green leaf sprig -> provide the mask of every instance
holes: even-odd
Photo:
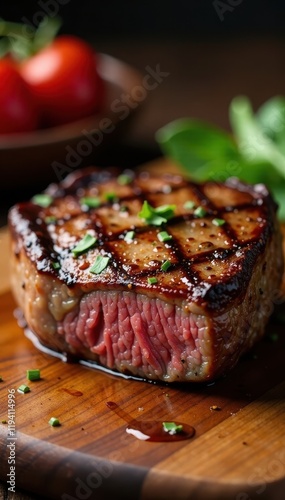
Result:
[[[274,97],[266,102],[254,113],[249,98],[242,96],[237,96],[230,104],[229,112],[232,134],[209,124],[193,119],[180,119],[172,122],[157,131],[156,138],[164,154],[179,163],[193,180],[200,182],[210,180],[224,182],[228,177],[235,176],[248,183],[263,183],[267,185],[279,205],[279,218],[285,221],[285,97],[280,96]]]

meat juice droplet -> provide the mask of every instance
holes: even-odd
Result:
[[[81,391],[69,389],[67,388],[62,388],[61,390],[69,394],[70,395],[77,397],[79,397],[83,395],[83,393]]]
[[[109,400],[106,404],[108,408],[115,412],[118,416],[127,422],[126,432],[143,441],[162,442],[170,442],[183,440],[192,438],[195,433],[195,429],[190,425],[175,421],[176,425],[182,425],[182,431],[172,434],[164,430],[162,421],[157,421],[153,420],[147,421],[143,421],[129,418],[131,417],[115,403]]]

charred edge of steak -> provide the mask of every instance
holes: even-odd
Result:
[[[119,184],[116,203],[120,205],[131,204],[138,201],[141,206],[145,199],[151,204],[162,205],[167,198],[169,185],[173,195],[179,197],[182,189],[187,189],[206,210],[206,214],[201,221],[191,212],[180,213],[167,222],[167,227],[170,232],[183,223],[206,226],[215,218],[237,217],[240,212],[247,213],[248,223],[254,213],[254,228],[249,238],[242,238],[241,222],[234,229],[232,223],[226,222],[219,229],[221,235],[228,240],[228,247],[207,248],[196,253],[187,254],[183,245],[174,235],[166,247],[172,264],[167,276],[182,276],[180,283],[166,281],[159,262],[154,261],[154,265],[146,267],[141,263],[125,266],[121,256],[120,247],[124,235],[128,229],[135,229],[138,239],[143,238],[149,243],[149,238],[156,238],[157,229],[145,224],[132,225],[123,231],[107,230],[98,212],[104,208],[113,207],[114,201],[103,201],[99,208],[90,209],[87,213],[83,213],[79,200],[86,192],[87,186],[103,186],[109,182],[117,182],[113,171],[99,171],[92,169],[87,170],[70,176],[58,185],[52,185],[46,190],[54,199],[52,206],[44,209],[31,202],[17,205],[9,212],[9,223],[16,246],[16,254],[23,247],[28,257],[35,265],[39,273],[46,273],[58,279],[69,287],[82,287],[86,292],[99,287],[123,290],[127,287],[142,293],[153,293],[168,301],[185,300],[205,309],[213,310],[230,307],[230,303],[235,300],[242,301],[246,293],[256,261],[265,250],[267,243],[274,231],[276,205],[264,185],[249,186],[235,179],[228,180],[225,184],[210,182],[199,185],[174,175],[165,175],[162,185],[157,189],[151,189],[152,184],[158,179],[145,173],[136,176],[132,173],[132,181],[123,195],[119,193]],[[62,248],[54,243],[48,226],[45,221],[46,216],[52,215],[52,208],[62,200],[66,200],[66,211],[56,222],[56,226],[74,224],[80,215],[86,218],[87,228],[95,227],[98,238],[98,247],[111,257],[109,269],[109,273],[98,276],[90,275],[82,281],[82,274],[71,259],[72,247]],[[216,204],[207,193],[216,188],[223,190],[223,186],[233,189],[238,196],[233,204]],[[204,273],[214,265],[217,269],[230,262],[225,273],[213,270],[213,280],[201,278],[201,269]],[[64,263],[67,259],[73,264],[69,267],[54,269],[53,262]],[[150,287],[146,278],[154,275],[159,277],[159,284]],[[68,202],[69,198],[73,204],[73,211],[69,209]]]

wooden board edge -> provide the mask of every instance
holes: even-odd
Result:
[[[144,481],[140,500],[169,500],[170,498],[182,500],[187,500],[191,499],[200,500],[252,500],[256,499],[265,500],[280,500],[281,496],[281,492],[285,490],[285,478],[274,482],[266,482],[262,480],[251,484],[230,484],[221,482],[217,482],[207,478],[200,480],[190,478],[183,475],[171,475],[166,472],[154,470],[150,470]]]
[[[191,498],[198,500],[230,500],[245,499],[280,500],[280,494],[285,488],[285,477],[274,481],[267,481],[263,479],[242,484],[240,483],[232,484],[207,478],[203,479],[176,474],[172,474],[159,470],[119,463],[85,454],[27,436],[19,431],[13,439],[7,441],[7,430],[0,427],[0,449],[2,450],[0,464],[0,479],[6,483],[9,478],[9,466],[8,462],[10,451],[6,444],[14,445],[16,466],[16,487],[49,499],[60,500],[75,500],[79,498],[95,498],[101,500],[118,497],[127,500],[168,500],[172,498],[183,500]],[[44,470],[44,476],[37,473]]]
[[[65,448],[42,440],[36,439],[19,432],[10,439],[7,427],[0,426],[0,447],[1,451],[0,470],[0,479],[7,482],[10,469],[13,465],[8,463],[10,456],[15,456],[15,479],[16,487],[49,499],[71,500],[81,498],[89,498],[104,499],[117,497],[118,491],[120,492],[120,498],[129,499],[139,498],[145,476],[148,472],[147,468],[116,462]],[[38,474],[39,469],[45,474]]]

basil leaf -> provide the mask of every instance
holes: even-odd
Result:
[[[258,110],[255,116],[263,132],[274,141],[278,143],[281,141],[285,143],[285,98],[281,96],[275,96],[264,103]]]
[[[241,96],[234,98],[230,106],[230,119],[233,131],[237,141],[240,152],[245,161],[252,164],[257,163],[266,163],[272,166],[281,177],[285,178],[285,158],[274,142],[267,136],[263,133],[262,128],[254,116],[251,104],[248,98]]]
[[[285,181],[282,182],[278,184],[280,185],[271,186],[270,189],[274,199],[277,203],[279,207],[278,210],[278,216],[280,220],[285,221],[285,195],[284,197],[285,189]]]
[[[237,148],[233,140],[229,134],[219,129],[199,121],[191,119],[180,119],[170,123],[157,131],[156,138],[161,148],[165,155],[173,159],[186,169],[187,173],[194,179],[200,181],[216,177],[216,172],[218,172],[221,181],[226,179],[230,175],[225,170],[225,164],[238,161],[239,157]]]

